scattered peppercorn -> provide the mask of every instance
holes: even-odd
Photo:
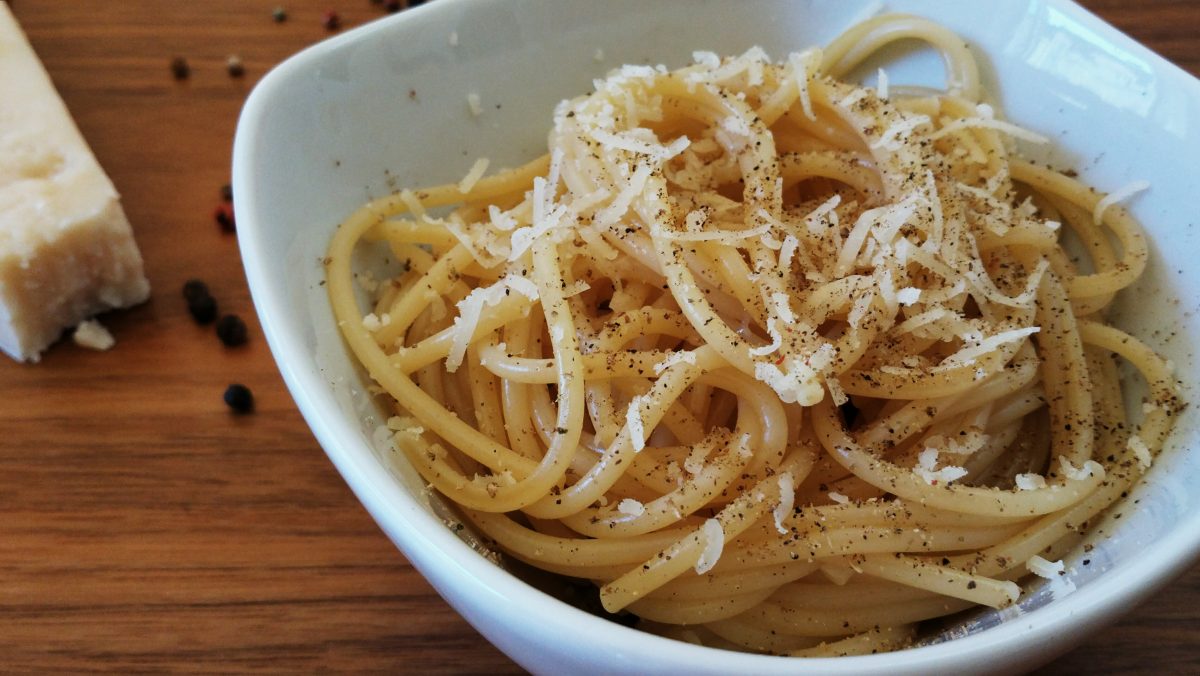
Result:
[[[232,203],[233,199],[233,193],[232,186],[228,183],[221,186],[220,193],[223,201],[227,203]]]
[[[234,78],[241,78],[245,73],[245,69],[242,60],[236,55],[230,55],[226,61],[226,68],[229,75]]]
[[[322,14],[322,24],[327,31],[335,31],[339,29],[341,25],[340,17],[336,11],[328,10]]]
[[[183,286],[182,290],[183,296],[189,304],[200,299],[211,295],[206,283],[198,279],[189,279]]]
[[[235,412],[239,414],[244,414],[252,412],[254,408],[254,399],[251,390],[244,385],[235,383],[228,386],[224,393],[223,398],[226,404]]]
[[[186,59],[181,56],[175,56],[170,63],[170,68],[174,78],[179,81],[187,79],[190,74],[190,67]]]
[[[223,316],[217,321],[216,328],[216,332],[218,337],[225,346],[230,347],[237,347],[247,342],[247,328],[243,320],[236,315],[228,314]]]
[[[226,202],[218,206],[214,212],[214,219],[223,231],[232,233],[236,231],[236,223],[234,213],[230,203]]]
[[[403,7],[400,0],[387,0],[384,6],[386,12],[391,13],[395,13],[400,11]]]
[[[288,17],[286,10],[282,6],[278,6],[273,9],[272,16],[273,20],[277,23],[282,23],[286,21]]]
[[[205,294],[193,300],[189,299],[187,302],[189,312],[197,323],[202,325],[211,323],[216,319],[218,312],[218,307],[215,299],[210,295]]]

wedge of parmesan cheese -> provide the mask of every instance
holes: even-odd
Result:
[[[68,328],[103,310],[127,307],[146,300],[150,287],[143,273],[143,263],[114,186],[101,169],[5,3],[0,3],[0,349],[17,360],[33,361]]]

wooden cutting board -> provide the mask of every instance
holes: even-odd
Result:
[[[228,178],[233,131],[244,97],[267,69],[303,47],[328,36],[321,15],[333,8],[346,28],[384,16],[383,6],[364,0],[281,0],[289,17],[281,24],[271,18],[275,3],[250,0],[167,1],[18,0],[15,11],[96,154],[122,193],[155,291],[145,306],[103,318],[119,341],[113,352],[95,353],[62,343],[36,366],[0,363],[0,671],[369,671],[511,673],[520,670],[482,638],[439,598],[374,525],[318,447],[283,386],[254,317],[234,237],[219,230],[212,216]],[[1200,670],[1200,567],[1049,669],[1124,673]],[[1119,0],[1091,0],[1084,3],[1194,74],[1200,70],[1200,3],[1184,0],[1126,3]],[[250,326],[249,344],[225,349],[210,328],[193,324],[179,292],[191,276],[206,279],[223,310],[240,314]],[[256,414],[231,416],[220,396],[233,381],[248,384],[257,398]],[[186,58],[192,71],[186,81],[175,81],[168,66],[175,55]],[[245,76],[233,79],[225,69],[230,54],[244,62]]]

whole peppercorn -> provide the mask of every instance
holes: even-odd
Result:
[[[189,303],[211,295],[206,283],[198,279],[191,279],[186,281],[182,288],[183,297]]]
[[[218,337],[225,346],[230,347],[239,346],[246,343],[248,333],[247,328],[243,320],[236,315],[228,314],[223,316],[217,321],[216,328],[216,332]]]
[[[186,59],[181,56],[175,56],[170,63],[170,67],[173,77],[179,81],[186,80],[190,75],[190,67]]]
[[[322,24],[327,31],[335,31],[339,29],[341,25],[340,17],[336,11],[328,10],[322,14]]]
[[[214,219],[224,232],[236,232],[236,223],[233,209],[229,203],[223,203],[216,208],[214,212]]]
[[[249,388],[241,384],[234,383],[228,386],[224,393],[223,398],[226,404],[236,413],[243,414],[252,412],[254,408],[254,400],[253,395]]]
[[[189,312],[197,323],[202,325],[211,323],[215,320],[218,313],[218,308],[216,300],[210,295],[205,294],[194,299],[189,299],[187,302]]]
[[[236,55],[230,55],[226,61],[226,68],[230,77],[237,78],[242,77],[245,73],[244,65],[240,57]]]

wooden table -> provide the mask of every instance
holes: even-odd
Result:
[[[61,343],[36,367],[0,361],[0,670],[237,671],[445,671],[507,673],[519,670],[445,605],[375,526],[319,449],[285,390],[255,321],[234,238],[215,227],[212,214],[229,174],[231,140],[240,107],[251,86],[268,68],[304,46],[326,37],[320,15],[333,7],[347,27],[380,17],[384,10],[366,0],[286,0],[287,22],[272,22],[273,2],[250,0],[171,1],[19,0],[14,8],[81,128],[120,190],[145,258],[155,294],[148,304],[103,318],[119,340],[114,351],[99,354]],[[1200,669],[1200,567],[1056,665],[1055,670],[1120,672]],[[1089,0],[1086,4],[1193,73],[1200,71],[1200,2],[1160,0],[1133,10],[1120,0]],[[252,327],[248,346],[224,349],[209,328],[194,325],[179,294],[184,279],[206,278],[223,310],[240,313]],[[255,415],[231,416],[220,396],[232,381],[250,385],[258,401]],[[173,81],[167,65],[176,54],[188,58],[193,71],[186,82]],[[224,69],[228,55],[240,54],[248,72],[235,80]]]

